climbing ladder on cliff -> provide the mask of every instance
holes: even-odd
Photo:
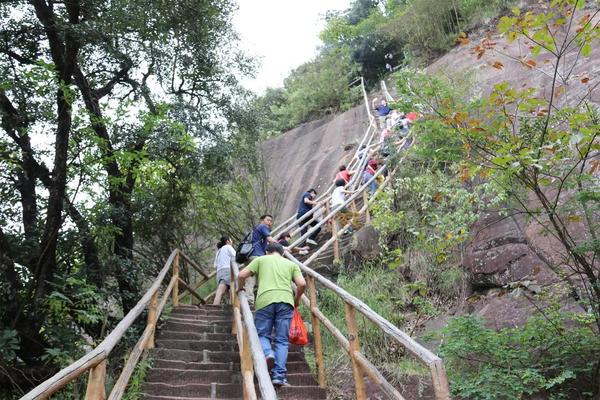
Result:
[[[316,378],[310,371],[301,348],[291,346],[288,360],[289,380],[292,386],[276,389],[272,385],[246,294],[236,290],[239,267],[234,261],[230,267],[232,287],[229,306],[210,306],[206,304],[211,295],[203,298],[197,292],[216,275],[202,269],[184,253],[177,249],[173,251],[156,278],[140,300],[97,347],[26,394],[22,399],[45,399],[87,373],[86,399],[105,399],[107,387],[106,373],[110,353],[147,308],[145,329],[129,354],[107,398],[113,400],[121,399],[141,357],[150,354],[152,366],[141,389],[142,398],[150,400],[207,399],[221,398],[236,399],[326,399],[326,380],[321,327],[325,328],[338,344],[348,353],[352,366],[356,399],[367,399],[365,378],[369,380],[391,399],[405,399],[402,395],[368,359],[361,350],[357,318],[361,317],[429,369],[436,400],[449,400],[448,382],[441,359],[371,309],[363,302],[310,268],[311,263],[332,255],[337,260],[348,239],[342,235],[352,222],[340,220],[338,211],[328,207],[333,185],[320,198],[324,205],[314,207],[306,224],[317,222],[307,233],[298,237],[290,247],[296,246],[320,227],[328,225],[331,236],[301,262],[287,251],[285,256],[298,265],[307,279],[307,294],[301,299],[310,312],[316,369]],[[369,182],[363,183],[361,174],[357,173],[348,186],[357,191],[347,199],[345,206],[354,211],[356,216],[354,223],[369,223],[368,207],[373,198],[367,196]],[[329,291],[343,301],[346,320],[345,334],[320,311],[318,305],[319,291]],[[359,146],[374,148],[378,145],[372,142],[378,129],[369,107],[366,90],[361,79],[370,124]],[[274,237],[287,230],[295,237],[301,229],[293,215],[273,230]],[[368,157],[355,157],[349,168],[363,171]],[[172,308],[164,323],[161,319],[169,301]],[[193,275],[190,270],[200,277],[198,282],[190,282],[185,279]],[[181,301],[188,295],[194,305],[184,305]],[[375,179],[387,169],[383,165],[371,179]],[[323,218],[316,221],[318,209],[325,209]],[[377,190],[382,190],[389,178]]]

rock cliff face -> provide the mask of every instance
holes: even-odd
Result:
[[[286,219],[295,213],[300,198],[303,192],[310,188],[315,188],[319,194],[326,190],[332,182],[340,164],[346,159],[348,163],[368,126],[368,116],[364,105],[360,105],[334,117],[329,117],[304,124],[273,139],[266,141],[262,146],[262,151],[270,180],[275,190],[285,198],[282,208],[273,212],[278,220]]]
[[[484,317],[490,326],[497,328],[512,327],[522,324],[534,311],[534,307],[528,299],[540,292],[544,288],[554,287],[560,284],[560,279],[532,249],[528,244],[529,239],[522,227],[527,225],[523,220],[503,217],[493,212],[485,215],[472,227],[473,235],[471,243],[467,247],[462,266],[469,272],[472,295],[457,313],[474,313]]]

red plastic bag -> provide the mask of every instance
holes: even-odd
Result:
[[[291,322],[289,334],[289,342],[292,344],[303,346],[308,344],[308,335],[306,327],[300,315],[296,309],[294,309],[293,317]]]

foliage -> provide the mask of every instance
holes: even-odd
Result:
[[[342,12],[329,12],[326,17],[327,23],[326,28],[322,31],[320,36],[327,47],[344,47],[349,49],[353,60],[361,66],[362,75],[370,82],[374,82],[382,73],[385,69],[386,54],[391,53],[396,57],[393,62],[396,66],[400,60],[405,39],[390,33],[389,16],[390,9],[382,10],[377,1],[367,0],[357,0],[352,2],[348,9]],[[395,2],[389,2],[388,7],[399,7]]]
[[[291,72],[284,82],[284,87],[280,89],[268,89],[264,95],[256,99],[255,104],[258,114],[262,116],[263,136],[267,137],[285,130],[290,129],[304,122],[341,111],[348,110],[360,97],[360,86],[349,87],[350,83],[359,75],[358,65],[351,60],[348,51],[343,48],[338,48],[328,51],[322,51],[315,60],[303,64]]]
[[[502,17],[498,28],[512,41],[524,38],[538,43],[522,61],[523,69],[531,69],[537,63],[532,59],[542,51],[550,59],[547,63],[550,73],[544,72],[550,86],[550,96],[541,97],[535,87],[515,88],[506,82],[497,84],[489,95],[483,98],[465,99],[446,91],[436,91],[444,85],[443,81],[414,73],[411,78],[412,84],[409,89],[402,78],[399,82],[405,94],[411,93],[425,108],[437,115],[438,121],[446,126],[450,135],[460,138],[465,150],[465,160],[458,166],[460,181],[472,184],[483,178],[490,182],[490,196],[497,204],[506,200],[505,215],[524,214],[541,226],[550,241],[561,245],[555,248],[556,266],[564,263],[577,275],[584,277],[581,288],[566,278],[565,282],[577,292],[581,291],[586,307],[592,307],[600,325],[600,271],[595,262],[599,255],[596,240],[598,209],[594,172],[596,168],[593,154],[598,150],[599,115],[589,101],[590,92],[585,90],[588,79],[574,77],[573,71],[583,58],[570,59],[570,54],[588,54],[598,39],[587,14],[575,19],[575,3],[567,1],[554,2],[550,11],[535,15],[531,12],[521,14],[520,9],[514,9],[512,17]],[[480,54],[495,50],[495,45],[486,39],[473,50]],[[565,24],[569,26],[564,37],[557,37],[557,29]],[[584,86],[584,91],[575,92],[571,97],[566,87]],[[503,64],[498,61],[494,65],[501,69]],[[549,25],[557,27],[549,31]],[[577,2],[578,8],[584,2]]]
[[[173,247],[194,248],[199,254],[204,243],[189,243],[191,229],[186,218],[196,185],[210,186],[233,179],[233,160],[252,174],[258,163],[248,144],[256,141],[256,123],[249,108],[248,95],[240,86],[238,81],[253,70],[253,63],[238,51],[231,21],[235,5],[230,1],[157,1],[148,6],[148,1],[78,1],[60,2],[20,1],[1,2],[0,55],[0,310],[0,332],[16,332],[16,341],[6,342],[6,358],[15,353],[18,364],[0,357],[0,386],[11,388],[19,395],[83,353],[100,340],[139,299],[139,293]],[[137,333],[135,328],[113,353],[117,359]],[[108,363],[114,369],[119,363]]]
[[[573,325],[571,318],[581,318],[562,311],[555,305],[545,309],[543,315],[532,316],[524,326],[515,328],[507,328],[497,331],[484,326],[484,321],[474,316],[465,316],[452,319],[440,334],[441,343],[440,354],[443,358],[452,383],[452,395],[472,399],[514,399],[538,393],[545,393],[550,399],[569,399],[576,398],[578,393],[591,398],[591,392],[581,393],[591,389],[596,361],[600,355],[600,342],[591,325],[581,324]],[[578,382],[579,389],[573,383]]]
[[[16,358],[16,351],[19,347],[19,341],[16,330],[5,329],[0,332],[0,358],[4,364],[5,363],[14,362]]]
[[[387,69],[399,67],[411,59],[426,61],[450,49],[455,43],[460,34],[463,42],[468,41],[463,31],[468,31],[488,17],[496,15],[507,8],[515,0],[457,0],[440,2],[436,0],[425,0],[405,1],[353,0],[347,10],[337,12],[331,11],[326,14],[326,26],[319,36],[324,44],[315,59],[302,65],[290,73],[282,88],[270,88],[254,101],[255,113],[259,119],[262,138],[271,137],[305,122],[333,113],[346,110],[356,102],[360,95],[357,87],[351,90],[348,86],[360,73],[369,84],[375,84]]]
[[[598,334],[600,302],[597,236],[599,215],[597,192],[597,161],[599,122],[597,110],[590,97],[595,87],[588,87],[589,78],[583,63],[597,44],[598,32],[590,21],[594,17],[578,10],[586,4],[581,1],[554,1],[549,8],[537,13],[514,8],[511,15],[500,19],[498,29],[510,41],[530,41],[534,44],[518,56],[486,37],[472,47],[474,57],[492,56],[490,67],[502,71],[505,62],[517,62],[524,70],[539,73],[545,88],[529,85],[514,87],[508,82],[498,83],[488,95],[456,89],[460,76],[435,76],[409,69],[397,73],[399,104],[414,104],[425,114],[430,131],[420,130],[414,153],[418,163],[412,166],[423,176],[441,174],[458,188],[477,195],[478,199],[507,217],[524,216],[525,222],[537,227],[550,245],[546,251],[538,250],[561,282],[586,312],[577,314],[556,310],[530,320],[526,327],[496,332],[482,327],[481,323],[471,318],[460,319],[450,325],[445,342],[445,361],[449,360],[453,389],[458,395],[470,398],[517,398],[538,392],[549,393],[558,398],[598,395]],[[420,203],[394,204],[395,197],[384,197],[380,200],[381,216],[392,216],[379,221],[384,231],[403,233],[404,244],[419,244],[408,234],[413,228],[420,232],[434,221],[456,222],[468,230],[470,219],[450,218],[458,209],[451,207],[446,216],[432,200],[431,213],[438,207],[438,214],[433,218],[425,212],[417,213]],[[404,188],[399,197],[411,193],[412,179],[402,181]],[[414,213],[410,219],[395,214],[393,206],[404,212]],[[414,248],[404,249],[404,260],[414,258]],[[420,247],[426,254],[438,254],[435,247]],[[453,245],[443,249],[442,254],[452,254]],[[537,64],[538,56],[547,59],[542,67]],[[416,186],[421,191],[432,193],[426,186]],[[434,186],[444,187],[447,182],[438,181]],[[444,136],[450,139],[448,146],[440,139]],[[592,354],[582,361],[579,354]],[[538,305],[541,301],[538,296],[531,301]],[[572,320],[578,321],[581,325],[573,326]],[[414,217],[419,222],[411,227]],[[430,230],[424,238],[429,241]]]
[[[123,400],[138,400],[142,398],[142,385],[145,380],[147,373],[151,369],[152,365],[152,360],[148,358],[145,358],[139,361],[132,375],[126,391],[123,396]]]
[[[361,65],[363,74],[372,83],[385,71],[386,63],[394,67],[400,66],[407,57],[416,57],[426,61],[452,47],[461,32],[466,32],[473,28],[487,17],[494,16],[509,6],[514,1],[506,0],[485,1],[481,0],[457,0],[440,2],[435,0],[395,1],[381,1],[357,0],[352,2],[349,8],[342,12],[330,12],[327,17],[327,26],[321,34],[321,38],[327,46],[342,46],[351,48],[353,59]]]
[[[481,205],[481,200],[477,193],[463,187],[459,180],[438,171],[429,173],[425,172],[414,177],[403,177],[397,178],[392,188],[387,189],[378,199],[373,208],[373,223],[380,233],[384,246],[391,239],[404,246],[409,246],[433,254],[438,264],[443,264],[450,256],[454,248],[468,239],[469,226],[477,220],[478,212]]]

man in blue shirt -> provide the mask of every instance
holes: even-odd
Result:
[[[375,104],[378,99],[379,98],[374,98],[372,102],[373,109],[377,112],[379,119],[380,128],[383,129],[385,126],[385,121],[387,117],[391,110],[387,104],[387,101],[384,99],[382,99],[380,105],[376,106],[375,105]]]
[[[273,222],[273,217],[269,214],[265,214],[260,217],[260,223],[252,230],[252,237],[253,251],[249,258],[249,262],[258,257],[266,255],[266,248],[269,243],[278,243],[271,235],[271,230]],[[246,280],[245,291],[247,293],[248,299],[252,303],[254,303],[254,293],[255,281],[254,277],[251,277]]]
[[[305,214],[312,210],[313,206],[320,204],[315,200],[317,193],[315,189],[310,189],[303,194],[298,207],[297,215],[297,219],[300,227],[306,223],[313,215],[303,218]],[[322,228],[319,228],[314,232],[306,239],[306,243],[314,245],[317,245],[316,238]],[[304,235],[308,231],[309,227],[315,226],[318,222],[316,220],[301,229],[301,235]]]

